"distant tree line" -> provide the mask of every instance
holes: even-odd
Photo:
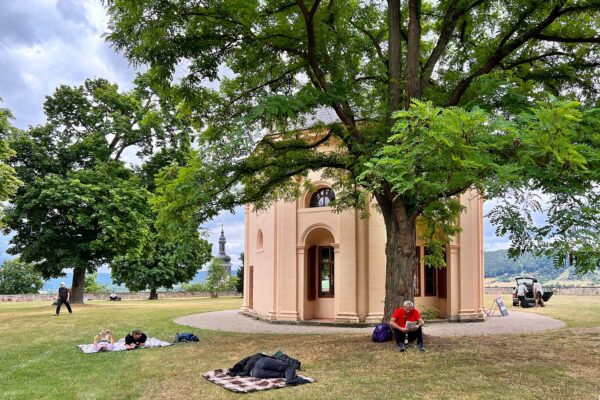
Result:
[[[505,277],[506,281],[511,281],[516,275],[523,274],[528,274],[533,275],[542,280],[553,280],[564,274],[566,275],[566,279],[579,279],[590,280],[595,284],[600,284],[600,273],[596,272],[589,272],[581,275],[577,275],[574,267],[565,262],[564,268],[555,268],[552,258],[543,256],[539,257],[529,254],[525,254],[515,259],[509,258],[507,250],[486,251],[484,256],[485,264],[485,278],[498,278]]]

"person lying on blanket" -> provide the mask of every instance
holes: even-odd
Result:
[[[132,332],[125,337],[125,349],[133,349],[144,346],[147,339],[146,335],[138,329],[134,329]]]
[[[94,337],[93,344],[95,351],[112,351],[114,348],[114,344],[115,340],[111,330],[107,329],[103,329]]]
[[[296,369],[291,365],[262,353],[257,354],[247,357],[235,364],[228,372],[228,376],[249,376],[257,378],[286,378],[286,385],[298,385],[311,382],[296,375]]]

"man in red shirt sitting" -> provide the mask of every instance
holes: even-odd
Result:
[[[405,352],[405,346],[404,344],[407,334],[409,343],[413,342],[415,338],[420,351],[424,353],[425,349],[423,341],[422,326],[424,326],[424,322],[419,312],[411,301],[405,301],[402,308],[397,308],[394,313],[390,321],[390,327],[393,329],[396,342],[400,352]]]

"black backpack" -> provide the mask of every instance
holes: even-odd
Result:
[[[175,343],[184,343],[195,342],[199,342],[199,337],[192,333],[176,333],[175,338]]]

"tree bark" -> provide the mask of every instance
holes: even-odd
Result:
[[[150,300],[158,300],[158,296],[157,291],[155,288],[152,288],[150,291],[149,301]]]
[[[383,322],[388,322],[396,308],[401,307],[403,302],[407,300],[414,301],[414,270],[416,259],[415,255],[416,241],[416,220],[407,214],[404,206],[401,201],[397,199],[393,201],[384,196],[378,196],[377,200],[382,212],[386,227],[386,287]]]
[[[70,302],[72,303],[83,304],[84,296],[84,284],[86,269],[84,268],[75,268],[73,272],[73,278],[72,282],[71,291]]]
[[[409,12],[408,35],[407,50],[406,73],[406,91],[405,106],[408,110],[412,98],[417,99],[421,97],[420,70],[420,53],[421,25],[420,21],[421,15],[421,0],[409,0]]]
[[[388,0],[388,49],[389,47],[388,56],[388,116],[399,109],[401,98],[402,85],[401,80],[401,66],[402,62],[401,45],[401,27],[400,0]]]

